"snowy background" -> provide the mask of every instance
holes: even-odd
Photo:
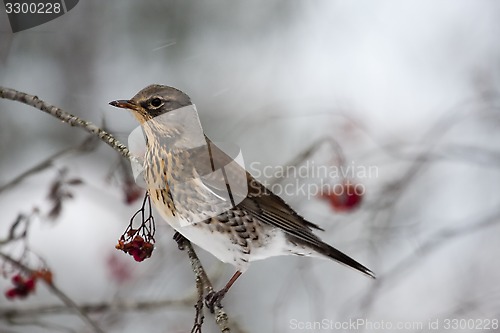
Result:
[[[223,304],[237,332],[322,331],[294,329],[294,324],[320,321],[345,322],[363,317],[374,323],[391,322],[394,331],[419,332],[419,326],[395,329],[397,324],[423,323],[422,331],[428,331],[428,323],[448,318],[484,320],[500,319],[500,298],[498,258],[500,227],[500,95],[500,2],[491,0],[427,1],[161,1],[108,1],[82,0],[74,9],[52,22],[12,35],[5,11],[0,10],[0,85],[30,93],[69,112],[106,127],[124,142],[136,123],[130,114],[107,105],[110,100],[127,99],[150,83],[173,85],[189,94],[196,105],[206,134],[216,141],[236,142],[242,149],[246,163],[256,162],[262,167],[284,165],[324,136],[332,137],[342,148],[346,164],[378,168],[376,177],[357,179],[367,190],[359,209],[340,213],[315,196],[288,196],[287,201],[308,219],[327,230],[320,237],[371,268],[379,278],[374,281],[330,261],[284,256],[255,263],[230,291]],[[20,213],[28,213],[35,207],[48,211],[47,190],[61,168],[68,167],[68,176],[81,178],[85,183],[73,189],[74,199],[66,201],[59,219],[34,218],[29,235],[30,249],[44,258],[54,274],[55,283],[79,304],[175,300],[192,296],[196,287],[186,254],[179,251],[171,238],[173,230],[159,222],[156,249],[152,258],[140,264],[113,248],[132,214],[140,207],[140,200],[127,206],[116,170],[120,158],[108,147],[100,143],[95,152],[71,154],[55,161],[54,166],[23,180],[18,186],[0,193],[0,239]],[[80,143],[86,134],[23,104],[0,99],[0,186],[57,152]],[[91,315],[106,332],[190,332],[194,315],[193,300],[184,304],[164,305],[142,311],[97,311]],[[89,332],[77,317],[66,313],[8,318],[6,310],[37,309],[60,302],[41,284],[35,295],[19,302],[0,297],[0,332]],[[218,263],[211,255],[197,251],[218,288],[233,274],[233,268]],[[310,158],[321,163],[337,163],[339,158],[326,147]],[[211,316],[207,315],[203,332],[217,332]],[[10,287],[8,278],[0,280],[1,291]],[[16,254],[16,249],[3,247],[0,251]],[[387,329],[364,329],[369,332],[387,332]]]

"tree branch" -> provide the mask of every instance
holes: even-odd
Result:
[[[205,288],[207,294],[214,291],[213,286],[206,273],[191,243],[187,239],[185,244],[187,247],[188,255],[191,263],[192,269],[195,274],[197,279],[200,279]],[[223,308],[216,304],[214,305],[215,315],[215,319],[222,333],[230,333],[230,330],[228,321],[228,317],[226,313]]]
[[[10,88],[5,88],[0,86],[0,98],[2,98],[20,102],[28,105],[47,113],[72,126],[81,128],[89,133],[95,135],[123,156],[128,159],[132,157],[127,147],[121,143],[113,136],[92,123],[66,112],[55,106],[49,104],[41,100],[36,96],[27,94]]]
[[[76,303],[55,285],[46,281],[42,279],[51,292],[57,297],[69,308],[76,314],[90,327],[97,333],[105,333],[93,320],[88,317]],[[32,269],[24,265],[16,260],[5,254],[0,252],[0,257],[11,264],[18,267],[26,272],[33,273]]]
[[[89,136],[81,143],[74,147],[66,148],[52,155],[36,165],[17,176],[6,184],[0,186],[0,193],[1,193],[17,185],[27,177],[44,170],[52,166],[57,159],[67,154],[74,152],[88,152],[93,150],[97,141],[95,136]]]
[[[101,313],[108,311],[151,311],[166,307],[174,307],[189,306],[194,301],[194,297],[187,297],[186,299],[176,300],[137,301],[129,301],[123,300],[107,302],[91,303],[81,304],[78,306],[84,314]],[[8,319],[17,318],[22,318],[26,317],[31,318],[35,316],[44,315],[60,314],[71,313],[73,310],[65,305],[42,305],[40,306],[26,307],[21,309],[17,308],[0,308],[0,318]]]

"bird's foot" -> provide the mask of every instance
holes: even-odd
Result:
[[[179,250],[181,250],[181,251],[185,249],[185,244],[187,240],[185,237],[178,232],[176,231],[173,237],[173,238],[177,243]]]
[[[214,314],[214,308],[215,306],[220,307],[222,307],[221,302],[224,297],[225,296],[227,291],[223,289],[219,291],[213,291],[208,294],[205,298],[205,304],[212,314],[213,312]]]

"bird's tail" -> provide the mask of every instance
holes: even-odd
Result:
[[[372,278],[375,278],[375,274],[369,269],[350,257],[338,250],[327,244],[322,242],[321,246],[315,246],[316,248],[315,250],[321,254],[330,258],[340,263],[355,269],[359,271]]]

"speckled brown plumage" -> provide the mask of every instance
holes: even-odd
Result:
[[[191,149],[177,149],[178,143],[185,139],[185,127],[177,122],[162,122],[156,120],[174,110],[178,110],[192,105],[189,97],[180,90],[170,87],[158,85],[151,85],[142,90],[131,99],[111,102],[115,106],[130,109],[137,120],[141,123],[147,142],[147,148],[144,160],[145,170],[144,175],[148,190],[156,208],[170,225],[189,240],[210,252],[222,261],[233,264],[238,271],[218,296],[222,297],[239,275],[247,269],[250,262],[278,255],[300,255],[330,258],[360,271],[369,276],[375,277],[371,271],[351,258],[322,241],[312,230],[321,228],[301,217],[279,197],[275,195],[235,163],[206,137],[202,146]],[[242,174],[247,176],[239,179],[249,191],[243,194],[244,199],[234,207],[230,203],[214,200],[217,192],[226,190],[226,186],[219,186],[220,182],[212,182],[213,170],[222,166],[227,174]],[[189,186],[190,182],[178,183],[186,179],[199,179],[200,175],[207,175],[204,184]],[[190,221],[193,215],[207,217],[199,221]],[[175,191],[176,201],[171,195]]]

